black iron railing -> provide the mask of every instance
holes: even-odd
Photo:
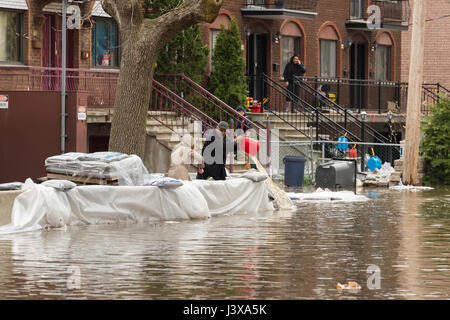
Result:
[[[243,5],[243,7],[258,7],[268,9],[282,9],[299,10],[303,10],[316,9],[318,0],[247,0]]]
[[[410,16],[410,11],[409,0],[372,0],[367,4],[370,6],[377,6],[379,9],[381,21],[379,21],[383,23],[394,24],[401,24],[409,22]],[[351,0],[350,5],[349,20],[358,20],[360,19],[367,20],[372,13],[367,12],[368,8],[365,0]]]

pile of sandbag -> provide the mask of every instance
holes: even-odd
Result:
[[[70,176],[85,177],[103,179],[117,179],[120,185],[143,185],[143,175],[149,174],[140,157],[136,155],[129,155],[122,153],[112,152],[80,153],[72,152],[50,157],[45,160],[45,164],[47,173],[52,173]]]

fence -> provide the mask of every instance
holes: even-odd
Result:
[[[389,162],[392,167],[394,166],[394,161],[400,158],[400,144],[389,144],[353,142],[329,141],[311,141],[302,142],[294,141],[272,141],[272,146],[278,146],[276,151],[273,147],[271,156],[272,172],[275,177],[282,177],[284,174],[284,165],[283,158],[287,156],[300,156],[306,158],[305,169],[305,180],[311,182],[314,178],[316,168],[320,165],[332,159],[356,159],[358,164],[358,170],[362,172],[366,172],[366,164],[372,155],[372,147],[376,156],[378,156],[383,163]],[[351,158],[349,152],[354,146],[357,150],[357,158]]]
[[[339,78],[303,77],[302,80],[319,92],[330,99],[338,105],[349,111],[358,112],[364,111],[381,114],[390,111],[394,113],[406,113],[408,92],[408,83],[398,81],[366,80],[343,78]],[[442,95],[450,95],[450,91],[438,83],[431,83],[422,85],[422,105],[421,112],[425,114],[429,114],[430,110],[429,105],[439,102]],[[259,79],[250,79],[249,77],[248,82],[252,81],[256,81],[260,92],[264,92],[269,98],[268,104],[273,111],[285,112],[285,98],[271,88],[264,87],[263,81]],[[308,97],[300,85],[296,91],[301,99],[308,101]],[[319,99],[315,99],[313,106],[319,107],[323,107]],[[284,81],[279,80],[275,81],[282,86],[284,86]],[[328,112],[324,108],[323,112]]]
[[[115,94],[119,75],[119,70],[102,70],[80,69],[74,69],[68,68],[66,79],[66,91],[88,92],[88,107],[95,108],[110,108],[114,107]],[[36,67],[28,66],[26,67],[0,67],[0,90],[7,91],[61,91],[61,68]]]

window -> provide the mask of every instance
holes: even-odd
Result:
[[[282,59],[281,72],[282,74],[285,68],[285,67],[291,58],[294,54],[298,54],[300,58],[301,56],[300,47],[301,42],[301,38],[299,37],[286,36],[282,36]]]
[[[93,66],[117,67],[120,65],[120,61],[119,38],[119,34],[117,25],[115,21],[111,19],[95,19],[95,25],[92,32],[92,62]]]
[[[376,80],[380,80],[389,81],[391,80],[390,74],[391,76],[391,46],[379,45],[378,46],[376,50]]]
[[[364,18],[364,9],[363,0],[351,0],[350,5],[350,17],[354,19],[360,19]]]
[[[320,39],[320,48],[319,75],[321,77],[336,77],[337,65],[337,41],[333,40],[328,40]]]
[[[220,32],[220,30],[214,29],[210,29],[210,52],[209,56],[210,64],[210,73],[212,70],[212,59],[217,38]]]
[[[0,11],[0,62],[22,62],[22,36],[23,32],[22,27],[22,13],[18,12],[10,11]]]

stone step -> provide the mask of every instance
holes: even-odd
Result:
[[[402,173],[400,172],[394,172],[392,173],[391,173],[390,177],[390,181],[393,182],[399,182],[401,179]]]

